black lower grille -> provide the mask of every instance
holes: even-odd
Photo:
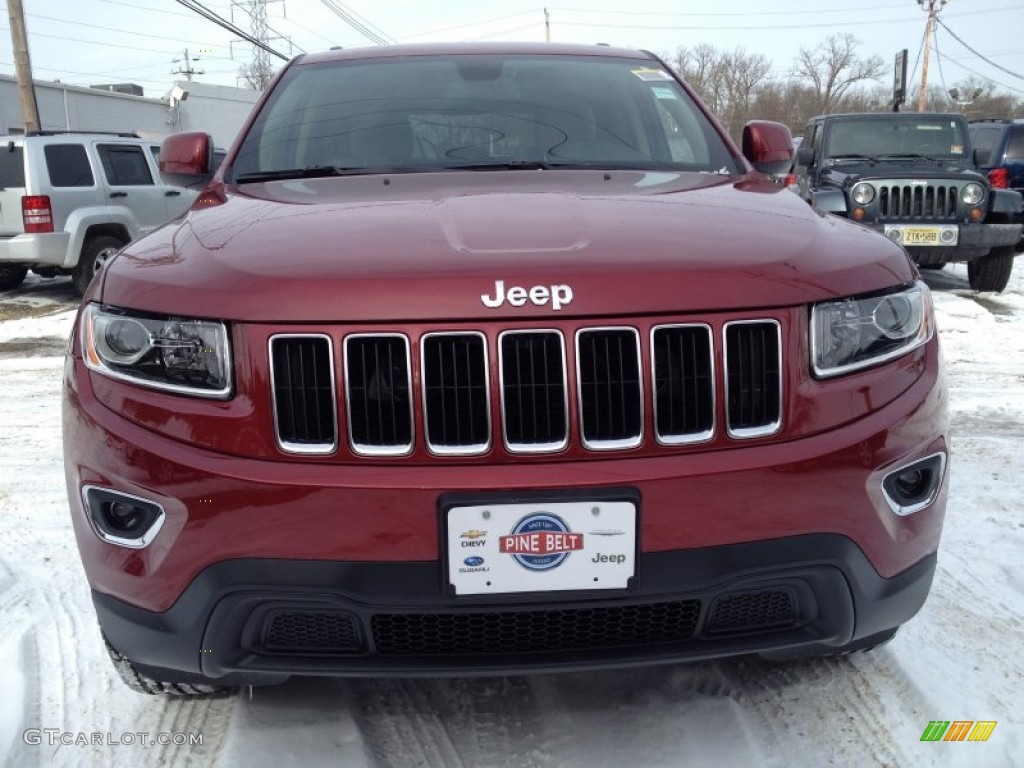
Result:
[[[273,614],[266,623],[263,638],[263,650],[273,653],[350,653],[360,650],[359,638],[354,617],[349,614],[333,612],[288,612]]]
[[[441,614],[382,614],[372,617],[372,629],[377,651],[384,655],[428,655],[495,654],[568,651],[684,642],[693,638],[700,610],[700,600],[686,600],[651,604],[590,608]]]
[[[715,604],[707,630],[709,634],[734,632],[789,625],[795,621],[795,602],[790,590],[772,590],[760,592],[729,595],[719,598]]]
[[[332,341],[326,336],[297,336],[277,336],[271,339],[271,351],[275,421],[278,439],[282,446],[289,450],[314,452],[332,449],[336,443],[336,422],[333,377]]]
[[[879,190],[879,208],[881,216],[885,218],[909,218],[950,219],[955,218],[957,210],[958,189],[953,186],[927,184],[923,185],[919,184],[904,184],[882,185]]]

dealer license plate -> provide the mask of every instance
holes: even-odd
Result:
[[[497,594],[550,591],[624,589],[635,572],[637,510],[631,501],[596,501],[505,503],[451,507],[447,513],[448,578],[457,595]]]

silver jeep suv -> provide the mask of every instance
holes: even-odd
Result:
[[[69,273],[78,292],[83,294],[95,273],[127,243],[180,215],[190,206],[199,191],[164,184],[158,170],[159,143],[128,134],[42,132],[0,137],[0,291],[19,287],[29,269],[46,278]]]

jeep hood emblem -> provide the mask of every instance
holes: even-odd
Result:
[[[558,311],[564,306],[570,304],[573,299],[573,292],[570,286],[563,284],[557,284],[549,286],[537,285],[528,288],[517,286],[510,286],[506,292],[504,280],[495,280],[493,295],[482,294],[480,298],[484,306],[491,308],[501,307],[506,301],[512,306],[521,307],[528,301],[537,306],[543,306],[549,303],[554,311]]]

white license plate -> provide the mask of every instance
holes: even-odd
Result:
[[[936,226],[911,227],[899,225],[886,225],[883,232],[896,242],[906,246],[956,246],[958,239],[958,231],[950,227],[946,227],[945,239],[940,239],[941,228]]]
[[[505,503],[451,507],[447,514],[448,578],[457,595],[498,594],[551,591],[624,589],[635,572],[637,507],[629,501],[596,501]]]

